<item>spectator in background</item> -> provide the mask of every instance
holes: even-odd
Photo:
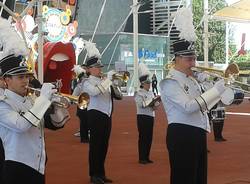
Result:
[[[154,96],[157,96],[158,95],[157,82],[158,84],[157,79],[157,78],[155,74],[153,74],[152,79],[152,90],[154,94]]]

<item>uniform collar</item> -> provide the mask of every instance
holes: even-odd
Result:
[[[102,80],[100,78],[92,75],[91,76],[90,74],[89,79],[100,80]]]
[[[14,99],[15,101],[24,102],[25,101],[25,97],[23,97],[8,89],[5,89],[4,94],[5,96],[11,99]]]
[[[187,74],[184,73],[173,68],[171,69],[170,69],[169,73],[170,75],[182,77],[187,78],[188,77]]]

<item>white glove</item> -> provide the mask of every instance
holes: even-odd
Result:
[[[155,108],[156,107],[160,105],[160,102],[156,101],[154,104]]]
[[[214,88],[221,94],[225,91],[226,87],[225,88],[225,83],[224,79],[221,79],[214,84]]]
[[[207,78],[211,77],[207,74],[205,73],[198,73],[197,75],[197,79],[199,82],[203,82],[207,80],[209,79]]]
[[[107,78],[112,81],[113,79],[113,75],[117,73],[118,72],[116,72],[113,70],[109,71],[107,74]]]
[[[57,89],[52,89],[56,87],[52,84],[50,83],[44,83],[42,86],[40,94],[41,95],[45,97],[49,100],[51,100],[53,94],[57,92]]]

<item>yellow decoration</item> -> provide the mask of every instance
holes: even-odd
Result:
[[[70,16],[68,16],[68,14],[66,12],[62,12],[60,16],[60,20],[63,25],[65,26],[69,24],[70,20]]]
[[[47,13],[49,8],[47,7],[49,6],[44,5],[43,8],[43,13]]]
[[[72,13],[70,9],[66,9],[66,13],[69,17],[70,15],[71,17]]]

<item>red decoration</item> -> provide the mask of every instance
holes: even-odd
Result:
[[[76,1],[77,0],[68,0],[68,4],[72,6],[74,6]]]

